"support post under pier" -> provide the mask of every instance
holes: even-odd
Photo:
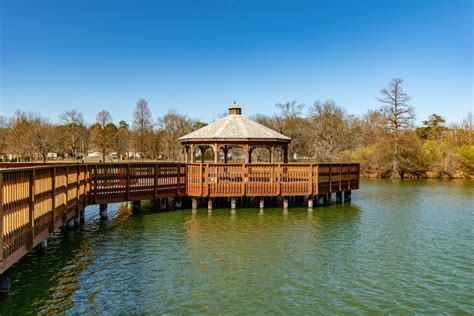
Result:
[[[48,245],[47,239],[42,240],[39,244],[38,244],[36,248],[38,253],[41,254],[45,253],[47,249],[47,243]]]
[[[100,204],[99,207],[100,219],[105,220],[107,219],[107,204]]]
[[[343,197],[343,192],[337,192],[336,195],[336,203],[338,204],[342,203]]]
[[[237,199],[235,198],[231,198],[231,209],[234,210],[236,209],[237,205]]]
[[[80,216],[80,223],[83,224],[85,223],[85,209],[82,209],[79,214]]]
[[[8,271],[3,272],[5,273],[0,274],[0,294],[6,294],[8,293],[10,289],[11,283],[10,274],[9,276]]]
[[[350,202],[351,200],[351,192],[350,190],[348,191],[344,191],[344,202]]]

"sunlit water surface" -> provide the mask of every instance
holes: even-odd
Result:
[[[189,210],[159,213],[148,210],[132,215],[120,204],[108,206],[110,218],[106,223],[98,220],[98,207],[88,207],[86,224],[81,228],[66,234],[58,233],[50,237],[47,253],[42,256],[33,251],[11,269],[12,289],[9,295],[0,301],[1,315],[32,313],[105,314],[129,313],[210,314],[272,314],[364,312],[423,313],[474,313],[474,181],[362,181],[361,189],[354,192],[352,204],[315,208],[312,213],[303,208],[291,208],[286,213],[280,208],[270,208],[261,213],[255,209],[242,209],[233,214],[227,209],[216,209],[210,214],[201,208],[195,215]]]

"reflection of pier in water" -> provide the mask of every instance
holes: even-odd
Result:
[[[222,280],[222,282],[214,282],[209,290],[196,295],[206,296],[210,293],[225,293],[226,299],[231,300],[235,297],[241,297],[248,293],[268,293],[268,287],[273,287],[275,291],[282,291],[290,284],[302,278],[307,280],[331,260],[331,256],[337,255],[351,257],[350,251],[352,240],[345,244],[340,242],[344,235],[356,236],[360,234],[360,209],[352,204],[342,204],[331,207],[322,207],[310,212],[302,208],[292,208],[285,212],[281,209],[273,208],[261,212],[257,209],[239,209],[233,214],[226,210],[218,210],[208,213],[206,209],[200,209],[186,220],[187,246],[188,252],[195,263],[194,277],[204,284],[209,284],[211,280]],[[276,283],[271,280],[280,280],[287,279],[288,283],[284,284]],[[251,280],[250,283],[241,283],[242,279]],[[284,277],[274,277],[280,274]],[[246,274],[247,278],[240,278]],[[289,275],[294,272],[298,275]]]
[[[227,210],[219,210],[209,213],[205,209],[199,210],[191,215],[186,221],[187,244],[190,251],[195,257],[207,257],[212,254],[221,257],[221,253],[232,253],[231,256],[237,255],[266,256],[266,254],[256,253],[251,254],[252,250],[259,245],[277,244],[289,246],[284,249],[276,249],[266,248],[266,252],[280,252],[286,250],[292,252],[300,247],[299,243],[307,243],[316,245],[320,235],[331,234],[339,230],[358,230],[360,210],[355,204],[343,204],[332,207],[319,208],[311,211],[303,208],[293,208],[286,210],[271,208],[261,212],[257,209],[240,209],[232,213]],[[313,250],[317,250],[317,246]]]

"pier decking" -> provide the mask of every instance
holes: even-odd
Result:
[[[68,164],[46,164],[37,166],[20,164],[0,164],[0,186],[0,233],[2,237],[0,247],[0,273],[3,273],[31,249],[47,238],[49,234],[80,214],[87,205],[177,197],[204,197],[211,198],[224,197],[313,196],[353,190],[359,188],[359,164],[345,163],[320,164],[316,163],[200,163],[157,163],[146,162],[142,163]]]

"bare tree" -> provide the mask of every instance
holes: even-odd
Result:
[[[412,127],[415,116],[413,107],[409,104],[410,98],[404,91],[402,88],[403,79],[396,78],[389,83],[388,87],[381,90],[381,95],[377,99],[383,106],[383,110],[385,117],[387,128],[390,130],[393,137],[393,157],[391,178],[401,178],[400,161],[401,157],[400,152],[400,132],[409,128]]]
[[[14,115],[11,119],[9,131],[6,138],[6,142],[9,152],[15,155],[17,161],[20,161],[22,157],[28,156],[31,152],[29,137],[31,130],[31,125],[27,117],[26,113],[20,111],[16,111]]]
[[[118,154],[120,160],[123,160],[125,156],[126,157],[128,158],[128,154],[130,143],[130,136],[129,125],[123,120],[119,122],[119,126],[117,132],[117,142],[116,147]]]
[[[192,131],[193,129],[194,122],[184,115],[179,114],[174,110],[170,110],[167,114],[162,117],[158,119],[158,126],[160,130],[160,138],[161,148],[164,152],[167,159],[174,161],[178,159],[180,155],[181,149],[181,145],[178,140],[178,138]]]
[[[135,151],[139,153],[142,160],[145,154],[149,151],[151,144],[151,136],[153,132],[153,122],[151,113],[148,107],[148,102],[144,99],[139,99],[137,103],[134,115],[132,128],[133,130],[133,143]]]
[[[343,109],[337,105],[334,101],[329,100],[324,102],[316,101],[311,108],[310,113],[311,130],[313,135],[312,139],[314,154],[317,159],[323,161],[330,161],[335,160],[338,154],[343,151],[355,147],[355,138],[357,133],[354,133],[352,129],[352,122],[351,117],[348,117]]]
[[[307,145],[307,138],[305,134],[309,133],[309,127],[307,123],[307,119],[302,116],[302,113],[305,108],[304,104],[294,100],[284,103],[277,103],[276,107],[279,111],[269,122],[273,121],[276,122],[277,131],[291,138],[292,140],[289,146],[290,159],[308,159],[311,153]]]
[[[103,110],[97,114],[96,122],[91,128],[91,140],[94,147],[99,150],[102,154],[102,159],[105,163],[107,154],[111,152],[116,147],[117,143],[117,130],[116,126],[112,122],[111,114],[107,111]]]
[[[83,114],[77,110],[73,109],[74,110],[69,110],[60,115],[60,118],[63,124],[59,128],[59,134],[61,137],[61,141],[66,148],[71,153],[72,157],[76,159],[81,148],[83,148],[83,143],[88,133],[84,123]]]
[[[3,116],[0,116],[0,156],[4,156],[2,155],[6,154],[7,146],[7,137],[9,130],[9,123],[7,118]]]
[[[33,150],[39,154],[44,162],[46,162],[48,153],[53,152],[57,145],[56,129],[55,126],[48,121],[39,117],[38,117],[30,122],[30,134],[29,132],[30,142]]]

